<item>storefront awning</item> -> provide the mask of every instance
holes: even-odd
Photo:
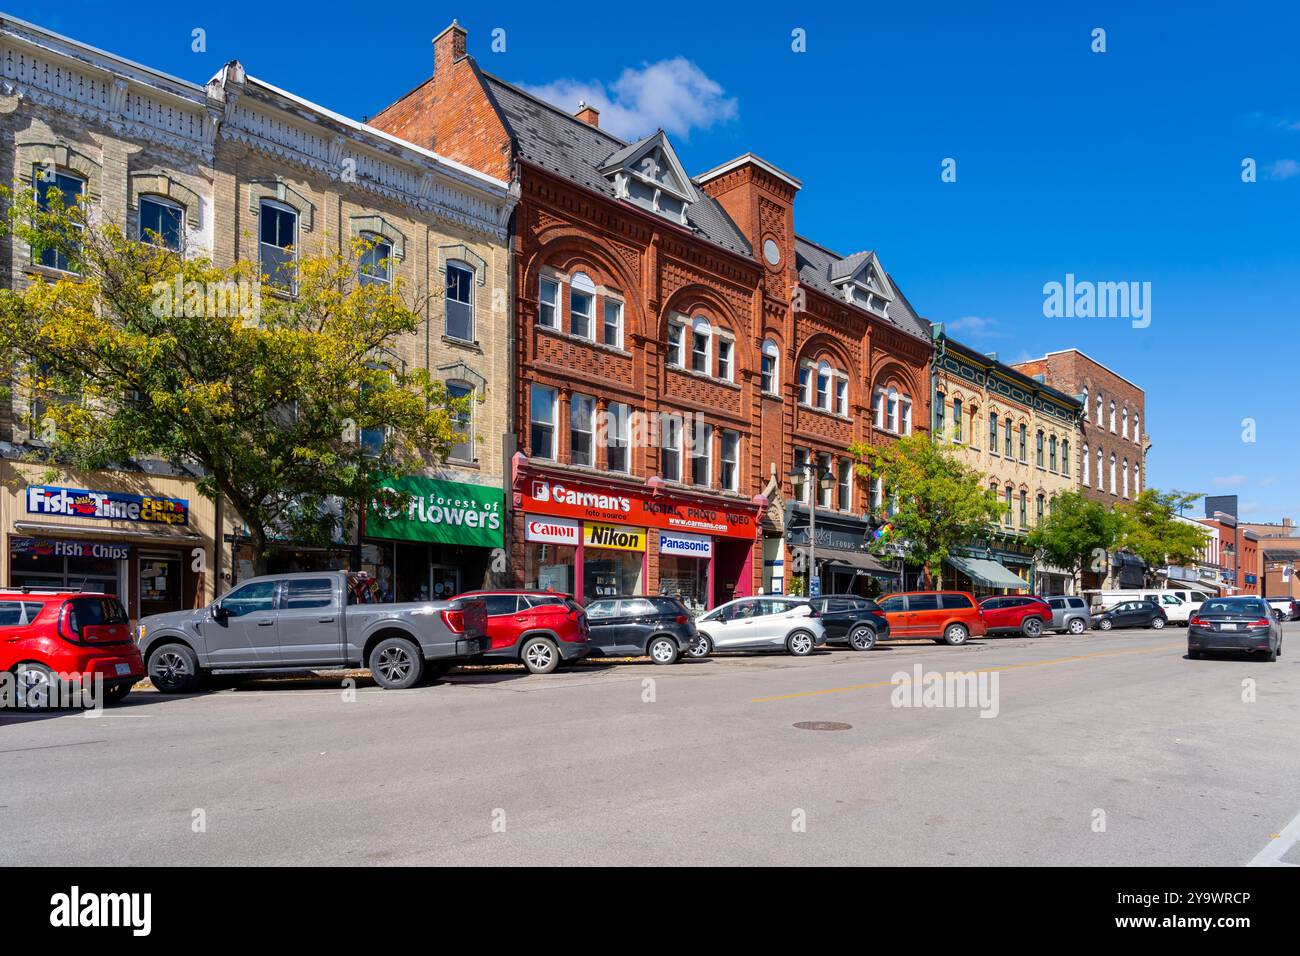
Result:
[[[1026,589],[1030,586],[1026,581],[1008,570],[1002,565],[994,561],[983,559],[950,556],[944,561],[977,583],[987,587],[1013,589]]]
[[[84,538],[105,537],[117,539],[128,539],[162,541],[191,541],[201,539],[201,535],[193,531],[164,527],[142,529],[104,528],[82,525],[73,525],[60,523],[24,521],[14,522],[14,529],[25,534],[51,535],[58,537],[77,537]]]
[[[844,565],[869,574],[887,576],[891,578],[896,578],[898,573],[883,563],[875,556],[865,552],[847,552],[838,550],[830,553],[825,559],[827,563]]]

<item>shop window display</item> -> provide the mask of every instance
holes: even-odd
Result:
[[[525,552],[524,587],[530,589],[552,589],[558,592],[573,594],[575,589],[576,547],[546,543],[529,542]]]
[[[703,558],[664,555],[660,560],[660,595],[677,598],[693,613],[699,614],[708,608],[708,558]]]
[[[585,600],[629,594],[638,594],[642,592],[643,552],[624,552],[587,549],[584,558],[584,583],[583,596]]]

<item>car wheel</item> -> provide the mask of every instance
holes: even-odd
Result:
[[[1278,656],[1278,652],[1271,648],[1263,653],[1262,657],[1265,662],[1275,662]]]
[[[1109,619],[1102,619],[1097,625],[1100,630],[1107,631],[1111,630],[1113,627],[1113,622]]]
[[[648,655],[654,664],[661,665],[668,665],[676,663],[680,656],[680,653],[677,642],[674,638],[667,636],[657,636],[650,641],[647,651]]]
[[[1150,625],[1153,629],[1160,630],[1164,628],[1166,624],[1166,620],[1161,617],[1154,617],[1151,621]]]
[[[1043,623],[1041,619],[1032,617],[1026,619],[1022,624],[1021,631],[1024,637],[1035,638],[1042,636],[1043,632]]]
[[[848,644],[854,651],[870,651],[876,643],[876,632],[870,626],[862,625],[854,629],[849,635]]]
[[[424,660],[417,645],[407,638],[392,637],[380,641],[372,649],[369,656],[368,667],[377,684],[384,689],[406,689],[415,685],[421,680],[424,669]]]
[[[53,673],[47,666],[33,662],[23,662],[13,668],[18,708],[23,709],[38,709],[48,706],[53,698]]]
[[[153,649],[150,653],[147,668],[150,680],[160,693],[185,693],[198,689],[200,677],[197,659],[193,651],[183,644],[169,643]]]
[[[788,635],[786,643],[788,652],[794,656],[808,656],[814,648],[815,642],[813,635],[809,631],[797,630]]]
[[[698,633],[696,639],[691,645],[687,652],[688,657],[695,659],[702,659],[708,657],[712,650],[711,640],[703,633]]]
[[[134,685],[129,682],[122,682],[106,688],[103,695],[105,704],[115,704],[120,702],[127,697]]]
[[[526,641],[521,649],[520,655],[526,669],[532,674],[549,674],[556,670],[560,662],[560,655],[557,647],[554,642],[547,638],[535,637]]]
[[[951,624],[945,631],[943,641],[950,646],[957,646],[965,644],[969,636],[969,631],[964,625],[958,624]]]
[[[1078,635],[1084,633],[1086,626],[1083,618],[1072,618],[1067,625],[1069,634]]]
[[[1187,654],[1188,658],[1194,660],[1198,660],[1202,659],[1203,655],[1202,651],[1196,650],[1191,650],[1189,649]]]

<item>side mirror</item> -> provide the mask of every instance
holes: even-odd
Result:
[[[210,608],[213,619],[219,623],[224,623],[228,620],[229,612],[223,606],[220,601],[214,601]]]

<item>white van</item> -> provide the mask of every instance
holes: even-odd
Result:
[[[1170,623],[1187,624],[1192,615],[1207,596],[1202,596],[1192,601],[1180,596],[1177,590],[1157,589],[1127,589],[1121,590],[1089,591],[1084,593],[1089,599],[1093,613],[1111,608],[1121,603],[1137,600],[1149,600],[1161,607]],[[1183,592],[1189,595],[1200,595],[1201,592]]]

